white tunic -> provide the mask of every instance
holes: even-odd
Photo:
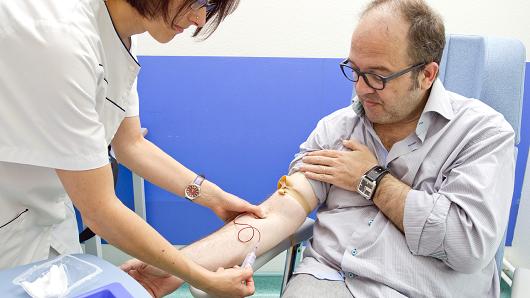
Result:
[[[107,148],[124,117],[137,116],[139,111],[135,81],[140,67],[121,41],[115,29],[105,4],[102,0],[2,0],[0,4],[0,228],[0,269],[7,268],[47,258],[51,247],[62,254],[80,252],[76,220],[72,204],[56,174],[54,169],[85,170],[101,167],[108,163]]]

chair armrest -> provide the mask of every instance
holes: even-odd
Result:
[[[530,270],[525,268],[516,268],[514,274],[513,281],[512,279],[511,296],[513,298],[519,298],[528,297],[528,293],[530,293]]]
[[[311,238],[313,234],[313,228],[314,220],[310,218],[306,218],[304,222],[293,235],[285,239],[278,244],[274,247],[257,258],[255,262],[252,267],[253,267],[254,272],[260,268],[265,264],[284,251],[297,244]],[[198,298],[213,298],[213,297],[201,290],[194,287],[190,285],[190,292],[193,297]]]
[[[282,252],[297,244],[302,242],[311,238],[313,234],[313,228],[314,220],[310,218],[306,218],[304,222],[293,235],[285,239],[278,244],[274,247],[257,258],[253,266],[252,266],[255,271],[260,268]]]

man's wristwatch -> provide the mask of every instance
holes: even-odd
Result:
[[[383,177],[383,176],[389,173],[388,169],[380,166],[375,166],[365,173],[361,178],[358,186],[357,187],[357,192],[363,197],[368,200],[371,200],[375,194],[379,182]]]
[[[186,198],[192,201],[197,198],[201,195],[201,185],[205,179],[205,175],[199,174],[194,180],[193,182],[185,187],[184,193]]]

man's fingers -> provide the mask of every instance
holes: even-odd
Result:
[[[319,165],[332,166],[336,157],[316,156],[304,156],[306,157],[302,158],[302,161],[307,164]],[[338,155],[339,154],[335,155],[338,156]]]
[[[338,155],[338,151],[334,150],[318,150],[316,151],[309,152],[305,155],[308,156],[316,156],[331,157],[331,158],[339,156]]]
[[[304,165],[300,167],[300,171],[305,172],[311,172],[315,173],[320,174],[332,175],[333,171],[333,168],[328,166],[318,165],[311,165],[307,164],[309,165]]]
[[[131,259],[122,264],[119,268],[124,271],[127,272],[132,269],[136,268],[139,262],[137,259]]]
[[[366,148],[367,147],[354,139],[350,139],[348,140],[343,140],[342,142],[345,147],[353,151],[362,150]]]

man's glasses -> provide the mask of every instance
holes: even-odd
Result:
[[[213,11],[216,5],[215,0],[196,0],[191,6],[192,9],[197,10],[202,9],[200,8],[206,7],[206,10],[207,14]]]
[[[374,73],[368,72],[363,72],[356,68],[351,65],[349,59],[346,59],[339,64],[343,74],[349,80],[353,82],[358,82],[359,78],[362,77],[368,86],[375,90],[383,90],[388,82],[405,74],[426,64],[424,62],[413,65],[407,68],[400,71],[394,73],[388,76],[382,76]]]

